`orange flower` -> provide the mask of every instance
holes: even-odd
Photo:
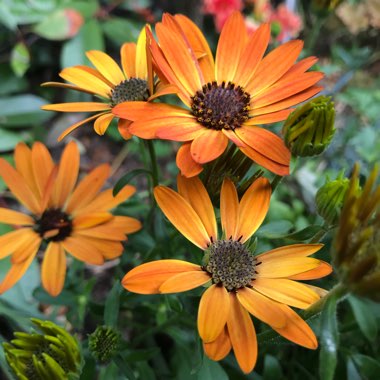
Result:
[[[158,138],[184,142],[177,154],[177,164],[183,175],[189,177],[199,174],[202,170],[202,165],[219,157],[225,150],[230,140],[245,154],[260,165],[279,175],[289,175],[290,154],[281,138],[266,129],[260,128],[257,124],[266,124],[285,120],[291,111],[289,108],[317,94],[322,88],[314,85],[322,78],[323,73],[306,71],[318,60],[313,56],[295,63],[303,47],[302,40],[291,41],[275,49],[263,58],[270,38],[270,24],[264,24],[249,37],[243,17],[239,12],[235,12],[228,19],[222,30],[217,49],[215,63],[208,44],[199,29],[187,17],[180,15],[164,15],[162,23],[156,24],[156,32],[160,46],[151,38],[150,46],[153,59],[157,67],[159,75],[178,88],[178,95],[188,109],[160,103],[150,104],[142,102],[122,103],[113,108],[112,112],[117,116],[135,121],[128,130],[133,134],[146,139]]]
[[[76,66],[64,69],[59,75],[72,84],[68,84],[56,82],[47,82],[41,85],[66,88],[95,95],[104,102],[82,102],[51,104],[42,107],[41,109],[64,112],[95,112],[97,113],[72,125],[61,134],[58,140],[62,139],[73,130],[86,123],[95,119],[94,128],[99,135],[103,135],[115,116],[111,112],[112,108],[120,102],[149,101],[161,95],[173,92],[173,86],[168,86],[161,84],[155,87],[153,81],[153,72],[151,59],[147,51],[147,42],[145,27],[140,33],[137,43],[126,43],[122,45],[120,52],[122,69],[110,56],[103,52],[94,50],[85,53],[96,69],[85,66]],[[128,131],[130,120],[119,119],[118,128],[121,135],[126,139],[132,137]]]
[[[17,144],[14,157],[16,169],[0,157],[0,175],[16,198],[29,212],[25,213],[0,207],[0,222],[15,226],[15,230],[0,237],[0,259],[11,255],[11,268],[0,284],[0,294],[12,287],[25,273],[43,243],[47,243],[41,269],[42,285],[52,296],[58,295],[64,286],[66,267],[66,259],[65,252],[69,253],[77,259],[95,265],[102,265],[105,259],[113,259],[121,255],[123,248],[122,243],[126,238],[125,234],[135,232],[141,228],[140,221],[126,216],[114,216],[108,211],[130,197],[135,191],[134,187],[127,185],[114,197],[111,189],[98,193],[111,173],[108,163],[96,168],[81,180],[76,188],[79,168],[79,153],[77,145],[73,142],[69,143],[65,149],[58,165],[54,163],[47,149],[43,144],[36,142],[30,150],[24,143]]]
[[[218,237],[217,225],[212,203],[201,181],[196,177],[188,179],[179,176],[178,181],[179,194],[163,186],[156,187],[155,196],[158,204],[166,216],[181,233],[194,244],[205,251],[203,266],[179,260],[160,260],[140,265],[126,274],[122,281],[123,286],[129,291],[142,294],[148,294],[182,292],[200,286],[208,286],[201,298],[198,313],[198,329],[207,356],[214,360],[222,360],[232,349],[242,370],[247,374],[254,368],[257,356],[257,342],[254,326],[249,314],[268,324],[280,334],[291,341],[314,350],[317,346],[317,341],[312,329],[288,305],[302,309],[308,307],[320,298],[325,291],[321,289],[294,281],[320,278],[332,272],[331,266],[324,262],[308,256],[318,251],[322,244],[298,244],[274,249],[256,256],[252,255],[246,243],[264,220],[269,207],[271,188],[268,180],[261,178],[255,181],[245,193],[239,203],[235,187],[230,180],[225,179],[222,186],[220,204],[221,223],[223,232],[222,237]]]

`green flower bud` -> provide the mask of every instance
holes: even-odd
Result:
[[[82,362],[80,349],[76,340],[68,333],[64,329],[49,321],[44,321],[37,319],[32,319],[33,323],[41,333],[35,332],[30,333],[18,332],[14,333],[15,338],[9,343],[3,343],[6,359],[9,365],[18,379],[23,380],[70,380],[79,379],[80,375]]]
[[[290,150],[294,156],[300,156],[302,157],[318,155],[324,151],[330,143],[335,132],[334,126],[335,112],[334,105],[330,97],[320,96],[299,107],[290,114],[283,127],[283,132],[286,145]]]
[[[96,360],[101,363],[106,363],[110,361],[118,352],[120,344],[121,337],[119,332],[110,327],[106,326],[98,326],[94,332],[89,335],[89,347],[90,351]]]
[[[337,233],[334,239],[332,254],[334,263],[341,281],[352,292],[380,302],[380,186],[376,185],[377,177],[377,167],[373,170],[361,189],[359,185],[359,167],[356,165],[347,189],[339,221]]]
[[[341,209],[346,192],[348,188],[349,182],[348,178],[343,178],[343,175],[340,175],[337,179],[332,181],[328,180],[326,182],[318,191],[316,195],[316,201],[317,211],[319,215],[323,217],[326,222],[330,225],[334,225],[338,222],[340,215]]]

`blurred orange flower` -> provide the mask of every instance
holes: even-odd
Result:
[[[70,142],[65,149],[58,165],[54,163],[47,149],[43,144],[36,142],[31,149],[22,143],[18,144],[14,153],[15,168],[2,158],[0,158],[0,175],[17,200],[27,209],[27,213],[0,207],[0,222],[17,227],[15,230],[0,237],[0,260],[10,255],[12,267],[0,283],[0,294],[12,287],[24,274],[42,246],[45,251],[41,267],[42,286],[53,296],[58,296],[64,285],[66,269],[66,251],[80,261],[95,265],[102,265],[105,259],[113,259],[121,255],[123,248],[122,243],[126,238],[125,234],[135,232],[141,228],[140,221],[126,216],[114,216],[108,211],[130,197],[135,191],[134,187],[127,185],[114,197],[111,189],[99,193],[110,173],[110,168],[108,164],[101,165],[85,176],[77,186],[80,156],[76,143]]]
[[[188,179],[178,176],[178,193],[166,187],[156,187],[155,196],[158,204],[166,216],[185,237],[205,252],[202,266],[179,260],[161,260],[143,264],[133,269],[125,275],[122,281],[123,286],[129,291],[142,294],[151,294],[180,292],[207,285],[207,288],[201,298],[198,311],[198,330],[207,356],[214,360],[221,360],[233,349],[237,361],[243,372],[247,373],[253,370],[257,357],[257,342],[254,326],[249,314],[268,324],[282,336],[306,348],[315,349],[318,345],[315,335],[308,325],[288,305],[302,309],[310,306],[324,294],[324,290],[294,281],[315,279],[328,275],[332,270],[329,264],[308,256],[318,251],[322,244],[298,244],[274,249],[256,256],[250,252],[247,242],[263,221],[268,210],[271,193],[271,187],[267,179],[261,178],[255,181],[248,189],[239,202],[235,186],[226,178],[221,189],[220,210],[223,235],[218,237],[217,224],[213,207],[203,183],[196,177]]]
[[[158,68],[158,74],[170,83],[178,88],[178,95],[188,109],[162,103],[128,102],[118,104],[112,111],[116,116],[134,121],[128,130],[133,134],[146,139],[158,138],[184,142],[177,155],[177,164],[183,175],[190,177],[199,174],[202,170],[202,165],[222,155],[231,140],[246,155],[258,164],[279,175],[289,175],[290,153],[279,136],[256,125],[272,123],[286,119],[291,111],[289,108],[311,97],[320,91],[321,87],[315,85],[324,75],[319,72],[306,72],[318,60],[313,56],[295,63],[303,47],[302,40],[291,41],[277,48],[264,57],[270,38],[270,28],[268,24],[264,24],[249,37],[243,17],[239,12],[234,12],[228,19],[222,30],[217,49],[215,64],[211,51],[203,34],[191,20],[181,15],[164,15],[162,23],[157,23],[156,29],[159,45],[151,38],[151,49],[153,60]]]

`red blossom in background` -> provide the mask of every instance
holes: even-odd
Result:
[[[233,12],[237,10],[239,11],[243,9],[243,0],[204,0],[204,13],[208,14],[212,14],[214,18],[214,22],[217,30],[220,32],[224,24],[227,19]]]

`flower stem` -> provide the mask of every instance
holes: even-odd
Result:
[[[279,183],[282,181],[283,177],[284,176],[276,175],[275,176],[272,181],[271,184],[272,189],[272,193],[274,193],[275,190]]]
[[[158,168],[157,164],[156,155],[153,142],[152,140],[145,140],[146,145],[148,149],[150,159],[151,163],[151,168],[153,183],[153,187],[157,186],[158,184]]]
[[[321,230],[316,233],[312,238],[309,243],[310,244],[318,243],[328,232],[330,230],[328,225],[326,223],[322,226]]]

